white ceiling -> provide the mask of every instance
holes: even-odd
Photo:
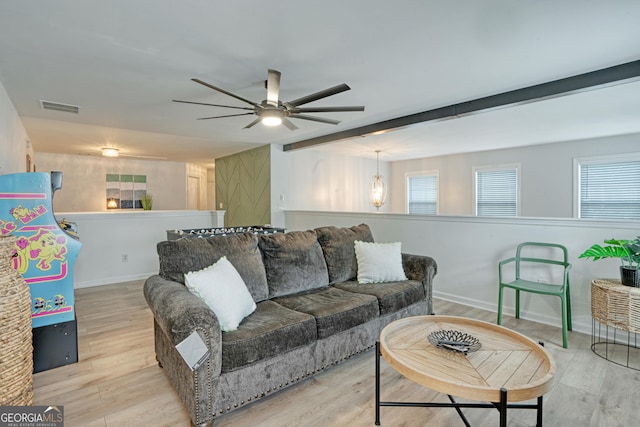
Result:
[[[0,80],[19,114],[36,152],[99,154],[101,147],[114,146],[124,155],[211,164],[212,159],[267,143],[288,143],[595,70],[640,59],[640,1],[461,0],[454,2],[418,0],[374,1],[370,0],[276,1],[148,0],[70,1],[31,0],[0,3]],[[327,144],[318,149],[358,156],[375,157],[374,150],[381,149],[382,160],[396,160],[618,134],[640,132],[640,81],[440,122],[432,122],[375,136]],[[268,67],[282,71],[281,99],[287,101],[345,82],[353,89],[307,106],[366,105],[366,112],[316,114],[343,121],[337,126],[297,120],[298,131],[259,125],[244,130],[252,116],[199,121],[195,118],[235,113],[239,110],[172,103],[172,99],[242,106],[241,102],[190,81],[195,77],[257,102],[265,98],[264,82]],[[41,109],[39,99],[81,106],[78,115]]]

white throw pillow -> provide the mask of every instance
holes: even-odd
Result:
[[[214,264],[202,270],[191,272],[185,274],[185,284],[190,291],[204,301],[215,314],[219,321],[222,331],[232,331],[237,329],[241,321],[256,309],[256,305],[242,278],[232,264],[223,256]]]
[[[401,242],[387,243],[372,243],[359,241],[355,241],[355,251],[357,262],[357,278],[359,283],[377,283],[407,280],[402,265],[401,246]]]

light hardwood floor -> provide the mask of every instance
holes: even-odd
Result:
[[[76,308],[78,323],[79,363],[34,374],[35,405],[64,405],[66,427],[121,426],[190,426],[189,417],[154,357],[152,317],[142,294],[142,281],[124,283],[76,290]],[[505,325],[537,340],[543,340],[557,363],[557,373],[553,389],[544,398],[544,422],[545,426],[606,427],[639,425],[637,406],[640,399],[640,372],[613,364],[593,354],[590,349],[591,336],[569,332],[569,349],[563,349],[560,329],[506,316]],[[294,386],[244,408],[217,418],[215,427],[279,427],[374,426],[374,351],[369,351]],[[449,408],[384,408],[380,409],[382,426],[418,426],[447,427],[464,425],[454,410]],[[447,398],[406,380],[382,362],[382,400],[433,401],[447,402]],[[433,308],[437,314],[462,316],[495,322],[495,313],[435,299]],[[466,409],[465,413],[473,426],[485,427],[498,425],[498,412],[491,409]],[[510,410],[509,427],[535,426],[535,410]]]

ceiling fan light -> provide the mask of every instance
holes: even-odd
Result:
[[[114,148],[102,148],[102,156],[106,157],[110,157],[114,158],[119,156],[119,150]]]
[[[282,124],[283,112],[276,108],[264,108],[259,114],[261,118],[262,123],[267,126],[277,126]]]
[[[269,116],[261,118],[262,123],[267,126],[277,126],[281,124],[282,124],[282,118],[274,116]]]

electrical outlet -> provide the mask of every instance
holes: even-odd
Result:
[[[128,254],[122,254],[121,257],[121,261],[124,263],[128,262]]]

